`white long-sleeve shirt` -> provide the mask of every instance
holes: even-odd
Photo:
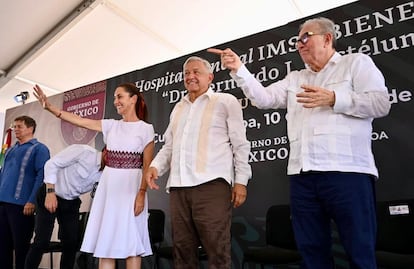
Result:
[[[192,103],[187,95],[175,106],[170,116],[170,122],[164,135],[165,143],[150,165],[156,168],[160,176],[170,170],[167,186],[167,190],[171,187],[181,187],[196,186],[217,178],[224,178],[229,184],[238,183],[246,185],[251,176],[251,170],[248,160],[250,149],[250,145],[246,138],[246,131],[244,126],[241,105],[233,95],[222,93],[214,93],[210,88],[206,93],[200,96]]]
[[[372,119],[387,115],[390,109],[389,97],[383,76],[369,56],[362,54],[353,54],[342,56],[336,52],[322,70],[315,72],[309,68],[289,73],[285,78],[266,87],[262,86],[247,69],[244,65],[235,73],[230,74],[252,103],[259,108],[287,108],[287,120],[288,136],[290,143],[290,153],[288,167],[288,175],[297,174],[301,171],[335,171],[367,173],[378,177],[378,173],[371,148]],[[304,108],[297,100],[296,94],[304,90],[299,87],[304,84],[321,87],[335,92],[335,105],[331,107]]]
[[[69,146],[54,156],[46,162],[44,170],[44,182],[56,185],[55,186],[55,191],[56,195],[64,199],[71,200],[78,198],[82,194],[91,191],[95,182],[99,180],[101,173],[99,170],[101,166],[101,153],[94,148],[87,145],[79,144],[74,144]]]

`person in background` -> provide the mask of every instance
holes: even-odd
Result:
[[[23,269],[25,260],[30,244],[31,239],[33,235],[34,225],[35,199],[36,193],[43,181],[44,175],[44,165],[50,157],[49,149],[44,144],[39,142],[34,136],[36,128],[36,121],[32,118],[28,116],[21,116],[14,119],[13,130],[17,141],[12,147],[7,150],[3,166],[0,171],[0,267],[4,269]],[[15,267],[13,267],[13,255],[15,258]]]
[[[229,69],[231,76],[249,99],[259,108],[268,109],[287,108],[288,137],[290,142],[290,151],[288,167],[290,178],[290,195],[293,227],[298,248],[303,258],[305,268],[313,268],[318,269],[333,268],[331,248],[331,220],[335,221],[343,245],[350,262],[350,268],[376,268],[375,250],[376,238],[375,181],[378,176],[371,147],[372,122],[374,118],[386,116],[390,109],[389,98],[383,75],[369,56],[358,53],[341,56],[335,49],[336,41],[334,22],[329,19],[321,17],[308,20],[300,26],[296,47],[305,65],[304,69],[287,74],[285,78],[265,87],[260,84],[241,62],[240,58],[230,49],[221,50],[209,48],[209,52],[220,54],[223,66]]]
[[[39,86],[34,86],[34,94],[44,108],[59,118],[78,126],[103,133],[103,139],[107,149],[107,155],[105,161],[105,166],[92,205],[82,245],[81,251],[90,253],[99,258],[99,269],[115,269],[115,259],[126,259],[126,269],[141,269],[141,257],[152,255],[148,226],[148,205],[146,193],[147,183],[142,177],[153,158],[154,144],[154,130],[152,125],[146,122],[148,116],[147,107],[143,97],[138,88],[133,83],[125,83],[116,88],[114,94],[114,105],[117,110],[118,114],[122,116],[121,120],[110,119],[96,120],[83,118],[69,112],[63,111],[48,102],[47,97]]]
[[[224,93],[215,93],[210,87],[214,77],[209,62],[199,57],[193,56],[186,60],[183,67],[184,79],[184,85],[188,93],[174,108],[170,116],[170,122],[165,133],[165,143],[152,162],[145,177],[150,188],[156,189],[160,187],[154,182],[158,177],[170,170],[167,189],[170,193],[170,202],[173,248],[174,269],[198,268],[197,248],[202,245],[208,256],[209,269],[218,268],[222,269],[231,268],[231,226],[232,206],[237,207],[244,203],[247,193],[246,186],[251,176],[251,170],[248,160],[250,145],[246,138],[246,132],[243,122],[242,110],[239,102],[233,95]]]
[[[81,202],[80,195],[92,191],[94,184],[98,182],[104,167],[104,149],[103,153],[90,146],[81,144],[74,144],[67,147],[46,162],[44,170],[45,175],[43,184],[37,194],[36,212],[35,221],[35,236],[26,258],[25,269],[37,269],[41,261],[43,254],[47,248],[54,228],[55,220],[57,218],[59,225],[59,237],[62,243],[62,253],[60,263],[60,269],[73,269],[75,261],[75,257],[79,247],[78,243],[79,213]]]

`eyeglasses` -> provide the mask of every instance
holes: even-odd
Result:
[[[296,43],[297,46],[299,42],[300,42],[305,45],[309,40],[309,38],[315,35],[325,35],[323,34],[318,34],[311,31],[309,31],[304,33],[298,38],[298,39]]]

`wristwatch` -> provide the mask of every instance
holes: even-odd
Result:
[[[47,188],[46,191],[46,193],[54,193],[55,191],[55,189],[53,188]]]

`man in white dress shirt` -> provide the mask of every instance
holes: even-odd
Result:
[[[208,257],[209,269],[217,268],[226,269],[231,269],[231,239],[230,230],[231,224],[232,206],[237,207],[244,203],[247,194],[246,186],[251,176],[251,170],[248,160],[250,145],[246,138],[241,105],[233,95],[225,93],[215,93],[209,87],[213,79],[213,75],[209,61],[194,56],[187,59],[183,66],[184,84],[188,92],[174,108],[170,116],[170,122],[165,134],[165,144],[153,160],[146,175],[146,179],[150,188],[159,189],[153,180],[170,170],[167,186],[170,196],[174,267],[175,269],[198,268],[197,247],[203,245]]]
[[[25,264],[25,269],[37,269],[41,261],[43,254],[49,243],[53,230],[56,217],[59,224],[59,237],[62,243],[63,248],[60,265],[60,269],[73,269],[76,253],[78,250],[78,230],[79,210],[81,202],[79,195],[92,191],[94,184],[98,182],[104,167],[104,150],[101,152],[87,145],[74,144],[69,146],[54,156],[46,162],[44,170],[44,183],[37,194],[35,228],[35,237],[27,256]]]
[[[350,268],[376,269],[375,248],[376,238],[375,181],[378,175],[371,148],[372,119],[387,115],[390,109],[389,97],[383,76],[369,56],[359,53],[341,56],[335,49],[336,41],[334,22],[326,18],[315,18],[307,21],[300,27],[296,47],[307,68],[291,72],[286,77],[266,87],[261,85],[242,63],[239,57],[230,49],[221,50],[209,49],[210,52],[219,54],[223,65],[230,70],[231,76],[249,99],[259,108],[268,109],[286,108],[290,153],[288,167],[290,181],[292,221],[297,245],[304,261],[304,268],[327,269],[333,268],[331,248],[331,220],[335,220],[341,240],[350,262]]]

